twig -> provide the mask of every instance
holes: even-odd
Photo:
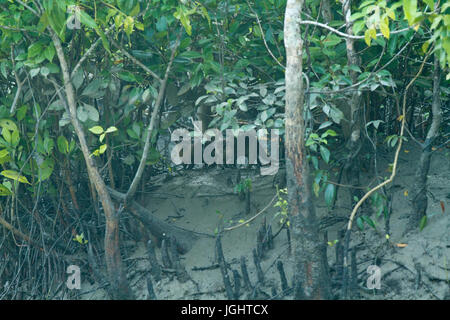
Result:
[[[381,183],[373,188],[364,195],[358,202],[353,209],[348,222],[347,230],[350,230],[352,227],[352,223],[358,209],[369,196],[377,190],[388,184],[393,181],[393,180],[396,175],[399,154],[402,146],[403,137],[404,133],[406,113],[406,98],[407,92],[410,87],[415,81],[422,72],[425,63],[429,56],[431,52],[431,48],[425,57],[419,70],[415,76],[408,84],[405,89],[403,96],[403,109],[401,118],[402,123],[400,133],[399,143],[395,154],[394,161],[390,178]]]
[[[336,34],[346,38],[358,40],[366,38],[364,37],[366,36],[361,36],[351,35],[340,31],[329,26],[325,24],[314,21],[304,20],[298,22],[299,24],[308,25],[312,25],[321,27],[326,29]],[[389,34],[395,34],[403,32],[411,29],[414,26],[412,26],[398,30],[393,31]],[[381,33],[377,33],[376,36],[383,36],[383,34]]]
[[[181,30],[178,34],[176,41],[172,49],[171,56],[168,64],[166,69],[164,78],[161,82],[161,86],[159,90],[159,93],[152,112],[150,122],[147,129],[147,135],[144,147],[142,156],[137,170],[132,182],[126,194],[125,203],[133,197],[140,182],[144,168],[145,167],[151,143],[151,137],[156,123],[156,119],[164,96],[165,90],[168,80],[169,75],[175,56],[177,50],[180,44]],[[148,71],[152,71],[150,70],[144,66]]]
[[[260,29],[262,38],[265,46],[270,55],[280,67],[284,70],[286,69],[284,65],[282,65],[279,61],[274,55],[271,50],[268,46],[260,21],[258,14],[255,12],[249,1],[246,1],[250,9],[256,17],[257,22]]]
[[[112,38],[111,37],[109,38],[112,44],[117,48],[127,57],[135,64],[139,66],[146,72],[156,79],[161,83],[163,82],[163,79],[162,79],[155,73],[141,62],[134,57],[118,43]]]
[[[18,73],[15,69],[15,63],[14,50],[14,46],[11,46],[11,58],[13,69],[14,74],[16,81],[17,86],[17,90],[11,107],[10,110],[10,114],[14,113],[15,109],[16,109],[17,103],[23,87],[24,81],[25,83],[26,77],[22,82],[20,79],[18,75]]]
[[[77,70],[79,69],[81,65],[88,57],[92,52],[98,45],[101,41],[101,38],[98,38],[84,54],[73,69],[71,73],[71,78],[73,78]],[[112,27],[110,28],[104,32],[105,34],[105,36],[114,28]]]
[[[223,231],[230,231],[236,229],[245,225],[249,223],[255,219],[269,208],[269,207],[273,202],[277,196],[278,195],[275,195],[266,207],[265,207],[259,212],[255,215],[249,219],[239,224],[232,227],[224,228]]]

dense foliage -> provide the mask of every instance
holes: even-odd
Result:
[[[149,132],[151,137],[140,190],[157,174],[183,170],[171,163],[167,149],[171,130],[181,127],[193,128],[191,119],[201,105],[209,106],[214,117],[209,126],[224,129],[284,129],[285,55],[283,26],[286,0],[221,1],[161,0],[149,1],[127,0],[60,0],[20,1],[0,0],[0,161],[1,165],[0,204],[0,262],[0,279],[13,279],[17,287],[33,277],[40,280],[28,284],[34,296],[51,298],[54,293],[52,278],[58,274],[64,276],[64,263],[56,258],[57,254],[84,251],[87,239],[97,251],[102,249],[105,218],[94,183],[88,173],[77,133],[72,125],[61,61],[51,32],[56,33],[62,44],[76,98],[76,116],[85,134],[90,155],[102,178],[110,188],[127,191],[138,168]],[[350,137],[348,100],[357,91],[364,103],[362,122],[363,135],[373,143],[389,150],[398,142],[402,95],[408,82],[416,75],[426,55],[436,54],[443,73],[440,90],[444,115],[438,146],[448,139],[450,111],[448,107],[450,70],[450,3],[436,0],[390,1],[372,0],[352,2],[352,26],[359,65],[349,63],[346,44],[345,17],[340,3],[332,0],[307,0],[303,13],[305,22],[301,31],[305,44],[303,56],[308,127],[306,144],[314,172],[313,192],[317,195],[324,194],[327,205],[331,207],[336,195],[335,185],[329,183],[349,151],[342,147]],[[424,140],[431,121],[434,64],[430,58],[407,95],[407,126],[414,139]],[[157,103],[159,109],[153,130],[147,130]],[[369,141],[363,159],[370,164],[373,154]],[[372,200],[379,213],[383,211],[381,194]],[[19,294],[0,287],[0,298]],[[129,222],[123,221],[123,237],[129,237]],[[44,273],[32,268],[33,263],[46,267]],[[361,227],[372,220],[357,220]]]

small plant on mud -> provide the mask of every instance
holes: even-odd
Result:
[[[376,218],[379,219],[383,215],[385,220],[389,219],[389,215],[388,200],[382,193],[376,192],[370,198],[370,203],[372,207],[375,212]],[[366,215],[361,215],[363,216],[358,217],[356,221],[357,225],[360,230],[364,230],[364,225],[366,224],[370,227],[376,230],[376,221],[375,221]],[[355,203],[360,200],[355,196]]]
[[[286,199],[282,196],[287,194],[287,188],[279,189],[277,185],[277,197],[278,199],[274,206],[279,208],[279,210],[275,215],[275,217],[280,217],[279,223],[282,225],[286,224],[287,228],[288,227],[290,226],[290,222],[288,216],[288,203]]]
[[[240,181],[235,187],[234,191],[240,195],[238,196],[244,195],[249,191],[253,190],[252,189],[252,182],[250,178],[248,178]]]
[[[84,233],[80,233],[82,234],[76,234],[74,238],[73,237],[73,241],[75,241],[83,245],[88,243],[88,239],[87,241],[84,237]]]
[[[245,210],[245,214],[249,214],[251,210],[250,194],[252,190],[252,182],[250,178],[246,178],[248,179],[241,179],[239,183],[237,184],[235,188],[235,192],[239,194],[239,198],[242,202],[244,199],[246,203]]]

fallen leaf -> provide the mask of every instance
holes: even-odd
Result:
[[[408,195],[408,190],[405,190],[404,192],[404,196],[407,197]]]
[[[396,245],[398,246],[396,247],[403,248],[407,247],[407,244],[403,243],[397,243]]]

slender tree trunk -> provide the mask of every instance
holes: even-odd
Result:
[[[433,90],[432,113],[432,122],[427,134],[426,139],[423,145],[422,152],[416,171],[414,180],[415,182],[411,194],[412,213],[408,224],[407,231],[418,227],[420,221],[426,214],[428,201],[427,196],[427,176],[429,171],[432,152],[431,148],[434,141],[438,136],[439,130],[442,120],[442,114],[440,94],[440,68],[438,56],[435,53],[434,58]]]
[[[346,162],[344,166],[344,170],[348,183],[353,186],[359,186],[360,182],[360,170],[361,172],[360,152],[362,145],[361,137],[362,123],[362,110],[361,106],[363,102],[362,96],[358,91],[354,91],[350,99],[350,132],[347,143],[347,147],[349,152]],[[344,239],[342,285],[342,298],[347,299],[349,296],[348,287],[349,289],[349,274],[348,255],[350,243],[351,230],[347,230]],[[355,49],[354,40],[347,37],[346,42],[347,57],[349,66],[353,65],[360,66],[360,58]],[[346,26],[346,33],[353,36],[353,24],[351,20],[351,0],[341,0],[343,13]],[[351,207],[354,207],[363,194],[360,189],[350,188],[350,195]],[[351,70],[350,75],[352,82],[356,84],[358,75],[355,71]]]
[[[286,121],[285,125],[286,131],[286,172],[290,215],[292,230],[292,243],[294,248],[295,270],[294,282],[296,299],[328,299],[330,295],[330,283],[327,270],[328,266],[324,252],[325,246],[319,237],[319,230],[311,195],[309,180],[309,170],[305,152],[304,141],[305,124],[304,119],[304,94],[302,74],[302,61],[303,43],[300,30],[301,13],[304,2],[303,0],[287,0],[284,28],[284,40],[286,49],[287,61],[285,78],[286,82]]]
[[[326,24],[330,24],[333,19],[333,17],[331,9],[331,1],[329,0],[322,0],[322,15]]]
[[[90,154],[83,129],[77,118],[75,93],[73,88],[67,63],[63,49],[59,38],[53,30],[49,28],[60,64],[64,81],[66,96],[72,125],[79,140],[82,152],[85,160],[90,181],[93,183],[101,201],[105,216],[106,222],[105,238],[104,240],[106,264],[110,287],[109,293],[113,299],[125,299],[132,298],[132,294],[126,278],[121,258],[119,242],[119,217],[114,207],[106,186],[93,161]]]
[[[359,185],[360,162],[359,157],[361,146],[361,130],[362,126],[361,122],[363,118],[361,116],[361,106],[363,102],[362,96],[358,91],[354,91],[350,100],[350,125],[350,135],[348,143],[349,156],[345,166],[345,170],[348,182],[352,185],[357,186]],[[346,47],[347,51],[348,65],[353,65],[360,66],[360,59],[354,47],[354,40],[346,37]],[[341,0],[342,4],[344,17],[346,24],[346,33],[351,35],[353,34],[351,16],[351,0]],[[359,189],[350,189],[351,195],[351,202],[355,201],[355,196],[359,199],[360,195],[355,192]],[[356,71],[350,70],[350,76],[353,83],[358,82]]]

